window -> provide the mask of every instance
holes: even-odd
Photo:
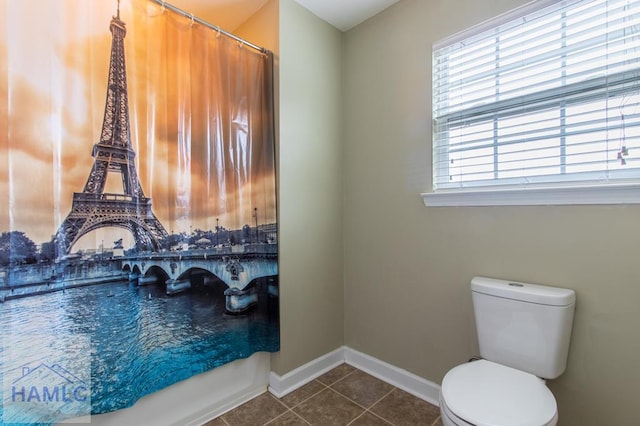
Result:
[[[563,204],[640,202],[640,0],[575,0],[571,1],[539,1],[433,46],[433,193],[424,194],[426,205]]]

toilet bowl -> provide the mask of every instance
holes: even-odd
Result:
[[[558,414],[555,398],[542,380],[531,374],[485,360],[480,360],[457,366],[449,371],[443,380],[440,392],[440,406],[443,425],[448,426],[493,426],[498,425],[519,426],[552,426],[557,424]]]
[[[558,419],[558,410],[555,398],[547,386],[544,379],[553,379],[561,375],[566,367],[575,303],[575,294],[574,290],[479,277],[474,277],[471,282],[473,305],[481,359],[454,367],[443,378],[439,396],[442,422],[446,426],[556,426]]]

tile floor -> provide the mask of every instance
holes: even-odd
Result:
[[[357,426],[419,426],[442,426],[440,418],[439,408],[347,364],[342,364],[293,392],[280,399],[266,392],[202,426],[250,426],[255,425],[284,426],[340,426],[344,425]]]

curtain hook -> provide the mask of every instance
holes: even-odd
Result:
[[[161,0],[161,11],[163,14],[166,10],[165,1],[163,0]]]
[[[217,30],[216,38],[220,37],[221,33],[221,29],[218,25],[217,28],[216,26]]]
[[[191,21],[190,26],[193,27],[195,23],[194,18],[194,16],[192,12],[190,15]]]

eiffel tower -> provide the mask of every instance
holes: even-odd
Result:
[[[68,254],[75,243],[84,235],[99,228],[108,227],[125,228],[133,234],[137,248],[143,250],[158,251],[161,246],[161,240],[169,235],[151,209],[151,199],[145,196],[138,179],[131,142],[124,46],[126,32],[125,23],[120,19],[119,0],[117,14],[112,19],[110,25],[112,40],[106,103],[100,141],[93,146],[94,163],[83,191],[74,193],[71,211],[61,225],[56,234],[56,245],[60,254]],[[123,193],[104,193],[108,173],[119,173],[122,179]]]

